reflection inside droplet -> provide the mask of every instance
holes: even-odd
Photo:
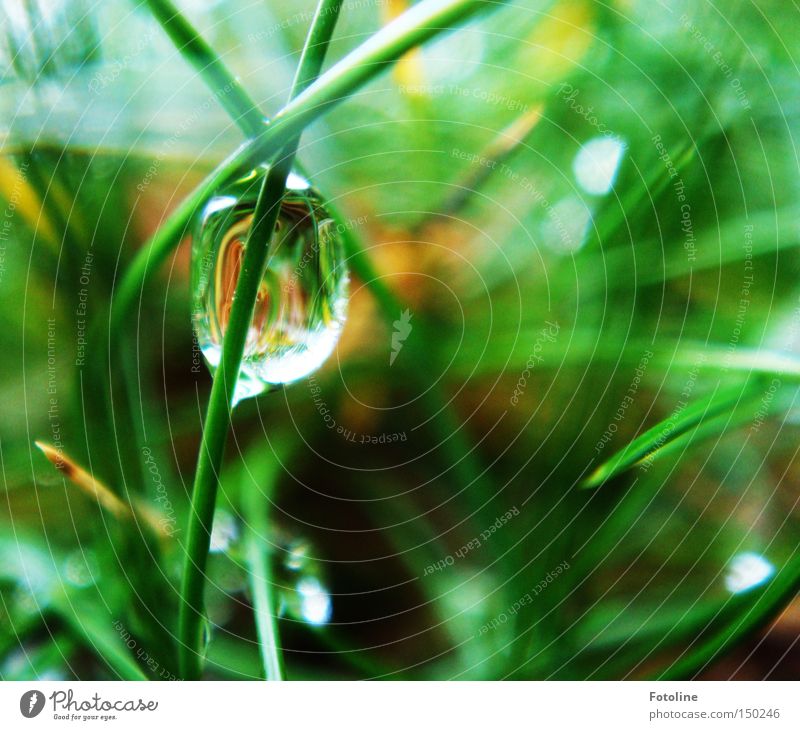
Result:
[[[594,138],[583,145],[577,154],[573,162],[573,171],[580,186],[587,192],[594,195],[603,195],[609,193],[613,185],[625,150],[625,142],[611,135]]]
[[[335,349],[346,315],[348,279],[341,228],[325,209],[322,199],[304,178],[292,173],[288,179],[257,298],[234,396],[234,404],[271,388],[303,378],[317,370]],[[240,178],[209,200],[194,227],[192,254],[193,321],[198,345],[212,371],[219,366],[224,336],[228,325],[257,197],[268,168],[259,167]]]
[[[745,552],[735,556],[730,563],[724,579],[726,589],[730,592],[736,594],[749,590],[763,583],[773,576],[775,572],[775,566],[761,555],[753,552]]]

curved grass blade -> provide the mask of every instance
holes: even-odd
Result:
[[[763,406],[758,407],[758,397],[754,395],[737,404],[731,411],[704,421],[685,433],[667,442],[663,446],[647,455],[640,463],[650,463],[657,458],[661,458],[675,452],[681,452],[689,446],[736,429],[753,422],[758,418],[762,419],[776,412],[784,411],[789,406],[784,399],[774,398],[768,402],[764,401]]]
[[[53,608],[89,648],[93,650],[109,667],[121,679],[129,681],[141,681],[149,679],[131,654],[120,636],[114,628],[110,617],[97,609],[92,603],[76,592],[63,595],[54,601]]]
[[[740,385],[716,390],[709,395],[690,405],[685,405],[681,402],[669,417],[648,430],[594,470],[590,476],[581,484],[581,488],[596,488],[648,458],[653,458],[657,452],[688,432],[701,425],[709,419],[737,406],[743,398],[751,398],[754,392]],[[713,429],[709,429],[706,435],[713,433]]]
[[[699,368],[712,368],[719,369],[720,363],[724,363],[724,369],[749,373],[756,373],[775,376],[786,376],[793,379],[800,378],[800,360],[797,356],[776,350],[768,349],[758,349],[739,347],[736,351],[731,353],[728,349],[718,345],[705,345],[699,342],[696,346],[690,345],[678,349],[675,354],[674,362],[688,365],[706,357],[706,361],[700,363]]]
[[[242,171],[255,166],[273,155],[312,122],[390,66],[409,50],[465,21],[479,11],[499,7],[502,3],[492,4],[479,0],[423,0],[342,59],[284,107],[259,136],[244,144],[215,169],[174,211],[136,256],[116,292],[109,332],[120,332],[134,303],[141,294],[149,270],[159,267],[184,236],[192,216],[215,191]]]
[[[630,670],[631,666],[638,664],[673,646],[684,643],[704,630],[723,607],[717,602],[711,605],[698,605],[680,614],[677,620],[675,610],[666,610],[641,616],[639,621],[627,612],[617,613],[600,621],[583,622],[577,626],[575,644],[581,649],[548,679],[566,679],[576,675],[597,680],[617,679]]]
[[[723,626],[712,636],[701,640],[682,657],[654,678],[661,680],[673,680],[688,679],[695,676],[717,658],[751,634],[767,624],[800,590],[800,556],[796,556],[764,585],[731,599],[730,614],[726,606]]]

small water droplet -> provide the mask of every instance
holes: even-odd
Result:
[[[742,593],[764,583],[775,574],[775,566],[763,556],[754,552],[744,552],[735,556],[729,564],[724,580],[726,589],[733,594]]]
[[[11,678],[20,674],[30,666],[26,652],[26,647],[21,647],[7,654],[4,661],[0,667],[4,676]],[[27,650],[31,651],[32,647],[28,646]]]
[[[299,612],[302,619],[313,625],[324,625],[330,620],[332,612],[332,605],[330,593],[316,577],[307,577],[298,581],[296,588],[299,598]]]
[[[212,589],[206,592],[204,603],[208,625],[206,627],[205,647],[210,639],[212,628],[223,627],[227,625],[233,615],[236,606],[229,596],[221,591]]]
[[[330,621],[332,614],[332,597],[322,577],[321,563],[313,557],[311,547],[308,542],[297,538],[287,545],[282,564],[285,576],[280,580],[284,584],[280,592],[282,614],[287,613],[296,620],[316,626],[324,625]]]
[[[68,555],[64,562],[64,577],[68,582],[77,587],[85,587],[96,583],[99,571],[96,558],[92,552],[83,550],[75,550]]]
[[[546,218],[542,224],[542,234],[544,242],[551,250],[563,255],[569,254],[577,251],[585,244],[590,227],[591,219],[591,212],[585,203],[578,197],[570,196],[559,201],[548,209]]]
[[[49,681],[54,682],[58,681],[58,682],[66,680],[66,675],[64,671],[54,668],[50,668],[38,674],[37,680],[42,682]]]
[[[217,510],[215,513],[210,538],[209,551],[212,553],[221,553],[227,551],[238,538],[240,533],[239,526],[236,519],[231,513],[224,510]]]
[[[293,382],[316,371],[334,350],[345,320],[348,291],[348,276],[340,230],[335,221],[326,210],[319,194],[300,176],[291,174],[288,181],[257,300],[233,403],[280,385]],[[257,197],[267,168],[262,166],[245,175],[217,194],[207,203],[195,224],[192,253],[193,321],[198,344],[212,372],[219,366],[222,345]]]
[[[218,590],[230,596],[240,593],[246,589],[248,578],[248,571],[244,569],[238,555],[238,544],[224,553],[210,554],[207,568],[208,582]]]
[[[15,589],[12,595],[12,600],[15,611],[21,614],[35,614],[41,611],[47,604],[41,601],[39,595],[19,584]]]
[[[604,195],[610,192],[615,180],[626,146],[624,142],[617,137],[609,136],[603,136],[591,139],[583,145],[577,154],[573,162],[573,171],[580,186],[587,192],[594,195]]]
[[[207,651],[213,637],[214,624],[207,618],[203,618],[201,628],[201,642],[200,651],[204,656]]]
[[[307,568],[310,559],[309,552],[309,545],[305,541],[295,540],[287,547],[284,564],[287,569],[293,572],[298,572]]]

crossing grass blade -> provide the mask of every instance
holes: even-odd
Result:
[[[751,386],[718,387],[710,394],[688,405],[680,403],[670,416],[649,429],[596,468],[581,484],[581,488],[590,489],[596,488],[646,460],[657,458],[661,450],[670,447],[675,448],[675,442],[694,429],[694,437],[700,435],[707,437],[719,432],[728,423],[727,419],[714,418],[738,405],[743,401],[751,403],[758,393],[758,386]],[[696,430],[702,426],[706,427],[702,430]]]

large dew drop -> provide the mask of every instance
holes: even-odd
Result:
[[[301,176],[290,174],[257,299],[233,403],[280,385],[298,380],[316,371],[333,352],[345,320],[347,305],[348,278],[340,229],[326,210],[318,193]],[[198,344],[212,372],[219,366],[223,342],[257,197],[268,168],[260,167],[223,189],[205,205],[195,225],[192,252],[193,323]]]

